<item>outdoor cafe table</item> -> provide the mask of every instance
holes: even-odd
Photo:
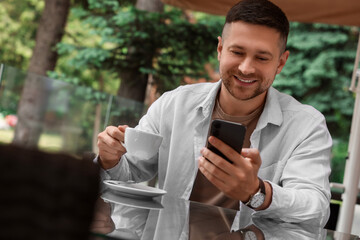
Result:
[[[337,232],[321,228],[311,223],[303,223],[299,224],[282,222],[278,220],[263,218],[252,216],[251,211],[243,210],[237,211],[171,197],[166,195],[148,199],[138,199],[122,196],[110,189],[104,189],[97,203],[94,220],[92,227],[91,239],[157,239],[161,240],[196,239],[279,239],[338,239],[345,240],[360,239],[356,236]]]

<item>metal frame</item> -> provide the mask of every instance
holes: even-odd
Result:
[[[3,74],[4,68],[4,64],[0,64],[0,88],[2,84]]]
[[[351,231],[354,214],[355,207],[359,190],[360,170],[360,70],[359,66],[360,52],[360,33],[359,37],[352,79],[350,90],[356,95],[349,141],[348,151],[349,157],[346,165],[343,184],[344,186],[344,192],[342,195],[342,204],[336,230],[340,232],[350,233]]]

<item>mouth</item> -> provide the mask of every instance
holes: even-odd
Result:
[[[252,79],[247,79],[241,78],[237,76],[234,75],[234,77],[242,83],[249,84],[256,82],[256,80]]]

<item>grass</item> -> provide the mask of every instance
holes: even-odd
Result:
[[[11,143],[11,142],[13,138],[14,134],[13,130],[5,130],[1,129],[0,132],[0,142],[3,143]]]
[[[334,204],[337,204],[342,205],[342,201],[338,200],[331,199],[330,202]]]
[[[55,152],[61,150],[63,145],[61,136],[52,134],[43,133],[40,137],[39,144],[39,149],[45,150],[48,151],[53,151]],[[7,130],[1,129],[0,132],[0,143],[4,143],[7,144],[12,142],[14,135],[14,130],[12,129]]]

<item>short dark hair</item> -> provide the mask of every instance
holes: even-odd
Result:
[[[247,23],[266,26],[274,29],[278,31],[283,42],[283,46],[282,50],[285,51],[286,47],[287,40],[289,32],[289,22],[284,12],[277,6],[268,0],[242,0],[235,5],[229,10],[227,14],[225,23],[224,28],[227,23],[242,21]]]

